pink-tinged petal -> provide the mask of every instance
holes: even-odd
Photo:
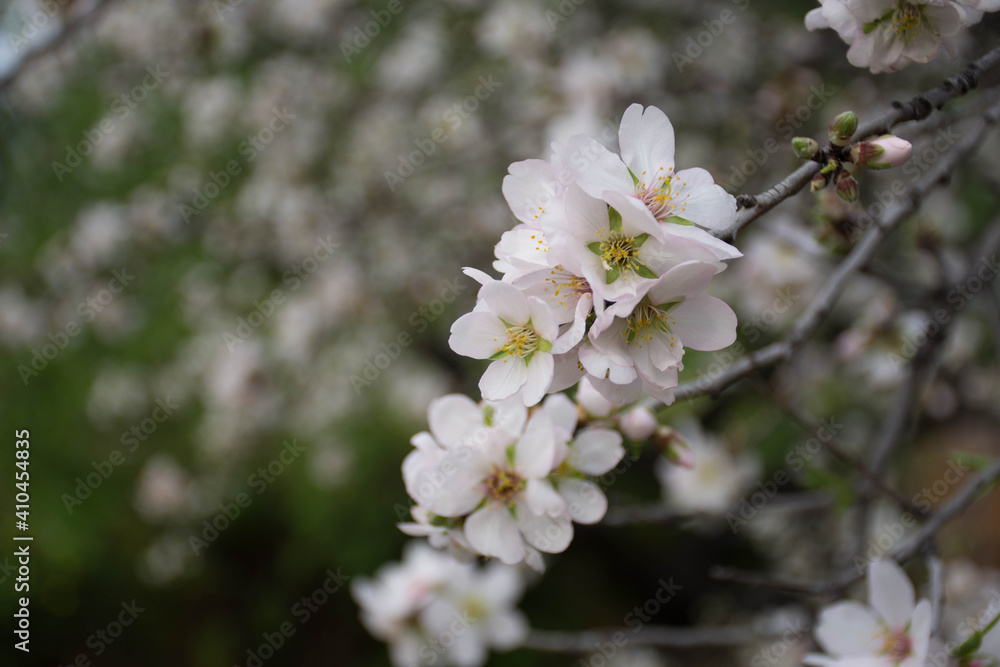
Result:
[[[847,601],[837,603],[824,609],[820,616],[818,626],[815,631],[816,639],[828,655],[843,658],[857,658],[876,655],[880,647],[878,637],[880,630],[878,621],[867,607],[854,601]]]
[[[524,544],[515,521],[509,510],[504,506],[491,504],[476,511],[467,518],[464,527],[466,538],[471,546],[480,554],[498,558],[502,563],[513,564],[520,562],[524,557]]]
[[[493,401],[506,399],[518,392],[526,383],[528,376],[527,366],[521,358],[509,356],[492,362],[489,366],[479,382],[479,387],[484,399]]]
[[[622,445],[622,437],[618,432],[599,428],[581,430],[570,447],[569,465],[573,468],[588,475],[597,476],[602,475],[613,469],[624,457],[625,451]]]
[[[428,421],[430,429],[438,443],[445,447],[450,447],[462,441],[468,434],[484,425],[482,410],[479,405],[467,396],[459,394],[450,394],[432,401],[428,409]]]
[[[621,192],[605,191],[601,196],[609,205],[620,213],[622,218],[622,232],[628,236],[635,236],[645,233],[658,238],[662,230],[660,224],[645,205],[638,199]]]
[[[724,348],[736,341],[737,318],[732,308],[719,299],[706,295],[699,295],[683,302],[670,311],[671,318],[669,326],[672,332],[678,336],[685,347],[703,351],[712,351]]]
[[[625,384],[618,384],[605,379],[592,376],[588,376],[595,389],[611,402],[622,404],[632,403],[638,400],[644,384],[638,376],[631,383]]]
[[[451,517],[462,516],[470,512],[478,506],[484,495],[483,481],[491,468],[489,460],[480,452],[466,448],[452,450],[433,468],[420,471],[413,481],[414,492],[410,494],[416,502],[437,515]]]
[[[559,480],[558,490],[564,499],[571,517],[576,523],[585,524],[594,524],[600,521],[606,513],[608,505],[606,496],[597,485],[589,481],[573,478]]]
[[[530,317],[530,312],[526,297],[516,288],[500,281],[494,281],[483,286],[480,290],[478,297],[496,316],[512,325],[524,325]]]
[[[575,310],[574,318],[570,327],[565,330],[553,343],[552,354],[562,354],[567,352],[578,344],[583,338],[586,332],[586,321],[593,305],[593,297],[589,294],[582,294],[577,302]]]
[[[541,551],[548,553],[560,553],[567,548],[573,537],[573,529],[572,522],[568,513],[554,518],[547,515],[536,515],[527,510],[527,507],[518,506],[517,525],[526,542]]]
[[[589,243],[601,237],[606,237],[609,232],[610,222],[607,205],[604,200],[590,196],[580,188],[575,186],[570,186],[566,193],[566,215],[568,232],[583,243]]]
[[[539,515],[558,516],[566,513],[567,509],[566,501],[553,487],[551,481],[540,479],[529,479],[526,484],[524,495],[524,501],[528,509],[533,513]]]
[[[554,360],[552,355],[548,353],[535,352],[527,365],[527,375],[522,392],[522,400],[525,406],[530,407],[539,403],[548,390],[554,374]]]
[[[805,26],[807,30],[812,31],[822,29],[826,29],[831,27],[823,15],[823,7],[819,7],[808,12],[805,19]]]
[[[933,612],[931,601],[922,599],[915,607],[909,629],[909,634],[911,638],[913,654],[919,658],[919,664],[923,664],[923,658],[927,655],[931,637]]]
[[[475,311],[461,316],[452,324],[449,345],[457,354],[477,359],[487,359],[501,350],[508,340],[507,329],[501,320],[493,313],[482,311]]]
[[[619,140],[622,159],[632,170],[640,181],[651,185],[658,176],[668,174],[674,165],[674,130],[667,116],[658,108],[651,106],[644,109],[640,104],[633,104],[624,113],[619,130]]]
[[[673,389],[677,387],[678,383],[678,366],[660,371],[655,376],[645,375],[641,375],[642,385],[652,397],[666,405],[672,405],[674,401]]]
[[[619,156],[613,153],[592,138],[584,135],[574,135],[567,143],[567,149],[571,164],[574,165],[575,179],[578,186],[591,197],[600,197],[604,191],[612,190],[630,193],[634,191],[634,185],[628,173],[628,168]]]
[[[578,418],[578,408],[564,393],[550,395],[545,401],[542,408],[549,416],[554,426],[561,431],[560,437],[564,437],[569,441],[576,429]]]
[[[684,300],[705,290],[710,284],[716,273],[717,264],[698,261],[690,261],[681,264],[671,269],[661,277],[647,293],[650,302],[656,305],[666,304]]]
[[[470,277],[481,285],[485,285],[496,280],[488,274],[474,267],[464,267],[462,271],[466,275]]]
[[[732,259],[742,257],[743,253],[730,244],[714,236],[704,229],[695,226],[672,223],[669,218],[660,224],[668,237],[679,237],[695,241],[706,247],[720,260]],[[669,245],[669,241],[666,237],[663,241]]]
[[[610,381],[615,384],[628,385],[636,378],[636,371],[630,358],[626,357],[622,358],[618,352],[608,352],[593,345],[584,344],[579,350],[579,360],[581,364],[593,377]],[[614,330],[609,329],[608,336],[614,335]],[[624,365],[618,361],[625,361]]]
[[[920,8],[923,15],[924,15],[938,37],[947,37],[955,35],[963,26],[963,16],[961,11],[956,5],[949,3],[938,5],[927,3]]]
[[[584,376],[585,372],[579,366],[578,354],[575,349],[567,353],[554,356],[554,366],[553,379],[549,389],[549,393],[561,392],[573,386]]]
[[[561,208],[561,187],[555,179],[552,166],[544,160],[531,159],[509,165],[509,173],[503,180],[502,191],[511,210],[517,219],[529,225],[537,226],[547,216],[560,214]]]
[[[528,421],[524,433],[518,441],[515,448],[515,459],[519,472],[527,479],[542,479],[548,476],[552,469],[555,455],[555,434],[554,427],[550,418],[544,411],[537,411]]]
[[[895,9],[896,0],[847,0],[846,4],[849,11],[859,22],[864,23],[872,22],[881,17],[888,12]]]
[[[830,28],[834,29],[847,44],[851,44],[861,27],[858,21],[842,0],[827,0],[821,9],[823,17]],[[808,14],[806,27],[810,29]]]
[[[551,343],[556,340],[558,333],[558,327],[553,318],[551,310],[545,302],[536,297],[526,297],[530,320],[533,328],[539,337]]]
[[[892,629],[902,629],[912,620],[915,604],[915,593],[912,583],[900,566],[890,559],[871,562],[868,573],[869,604]]]
[[[675,214],[707,229],[720,230],[729,227],[735,220],[737,208],[735,198],[714,182],[712,175],[707,170],[700,168],[692,168],[678,172],[672,181],[676,191],[675,200],[678,204]]]

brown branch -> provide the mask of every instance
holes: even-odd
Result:
[[[907,102],[893,102],[892,108],[881,115],[860,125],[854,136],[861,139],[877,134],[884,134],[899,124],[913,120],[922,120],[951,100],[965,94],[978,85],[981,74],[1000,65],[1000,47],[967,65],[962,71],[948,78],[937,87],[915,96]],[[731,241],[747,225],[788,198],[799,192],[822,167],[818,162],[808,162],[797,169],[779,183],[760,194],[752,196],[742,195],[738,200],[740,207],[736,221],[729,227],[714,233],[720,238]]]

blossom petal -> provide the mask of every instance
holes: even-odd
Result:
[[[672,125],[664,112],[653,106],[644,109],[640,104],[633,104],[624,113],[619,130],[619,141],[622,159],[640,180],[650,184],[657,175],[668,173],[674,165],[675,138]]]
[[[524,501],[530,511],[535,514],[542,515],[556,516],[567,513],[567,503],[548,480],[538,479],[528,479],[524,495]]]
[[[912,620],[915,604],[915,594],[913,586],[909,578],[898,564],[891,560],[878,560],[869,565],[868,576],[869,604],[893,630],[904,628]]]
[[[500,281],[494,281],[480,288],[479,297],[497,317],[512,325],[520,326],[526,324],[530,317],[530,312],[526,297],[516,287]]]
[[[525,508],[517,516],[517,525],[526,542],[541,551],[548,553],[560,553],[566,549],[572,540],[573,534],[572,522],[568,514],[555,517],[533,514]]]
[[[507,329],[501,320],[493,313],[482,311],[473,311],[460,317],[452,324],[449,345],[457,354],[477,359],[487,359],[501,350],[508,340]]]
[[[524,433],[518,441],[515,448],[515,460],[522,475],[528,479],[541,479],[546,477],[552,470],[555,453],[554,427],[550,418],[544,411],[537,411],[528,421]]]
[[[535,352],[527,366],[527,375],[522,394],[522,399],[525,406],[532,406],[537,404],[547,392],[553,378],[554,366],[553,356],[548,353]]]
[[[676,214],[698,225],[710,229],[718,230],[727,228],[734,222],[737,210],[735,198],[714,182],[712,175],[707,170],[700,168],[691,168],[678,172],[674,178],[679,184],[676,197],[680,204]]]
[[[625,451],[622,445],[622,437],[618,432],[599,428],[589,428],[581,431],[573,441],[571,447],[571,451],[568,461],[573,468],[586,474],[596,476],[605,474],[616,466],[624,457]]]
[[[824,609],[820,616],[818,627],[815,632],[816,639],[828,655],[844,658],[858,658],[877,654],[878,646],[879,623],[867,606],[853,601],[846,601],[837,603]]]
[[[558,491],[565,501],[572,520],[581,524],[594,524],[600,521],[606,513],[608,505],[606,496],[597,485],[590,481],[573,478],[559,480]]]
[[[487,400],[504,400],[518,392],[527,380],[528,374],[527,366],[521,358],[515,357],[508,357],[492,362],[480,380],[479,385],[483,397]]]
[[[482,409],[470,397],[460,394],[451,394],[433,400],[428,409],[428,422],[430,429],[438,443],[445,447],[453,446],[476,429],[484,426]]]
[[[737,317],[731,307],[719,299],[706,295],[700,295],[685,301],[670,311],[671,317],[670,330],[681,339],[685,347],[703,351],[712,351],[724,348],[736,341]]]
[[[583,135],[574,135],[567,143],[567,149],[571,164],[575,166],[576,185],[592,197],[600,197],[604,191],[611,190],[626,192],[634,192],[634,185],[629,175],[627,166],[618,155],[610,151],[594,139]]]
[[[490,504],[476,511],[467,518],[464,527],[467,540],[476,551],[486,556],[492,556],[507,564],[515,564],[524,558],[524,544],[518,530],[518,526],[507,507]]]

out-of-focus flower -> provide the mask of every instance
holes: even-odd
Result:
[[[924,599],[915,604],[914,587],[902,569],[893,561],[874,561],[868,567],[868,606],[852,601],[843,601],[827,607],[822,612],[814,635],[826,654],[810,654],[803,662],[816,667],[891,667],[923,667],[927,655],[931,635],[932,609],[930,601]]]

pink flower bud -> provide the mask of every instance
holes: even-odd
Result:
[[[648,439],[652,435],[658,424],[657,419],[649,409],[639,406],[623,414],[621,420],[621,428],[624,434],[630,439],[634,441],[643,441]]]
[[[874,140],[862,142],[853,146],[850,151],[851,162],[874,169],[883,169],[900,166],[907,161],[912,152],[912,145],[907,141],[893,135],[884,135]]]

